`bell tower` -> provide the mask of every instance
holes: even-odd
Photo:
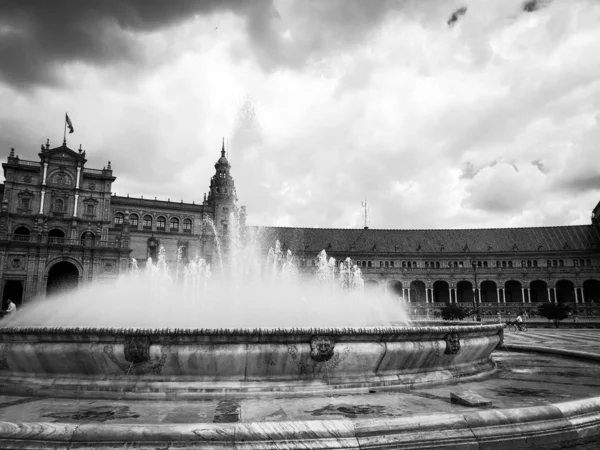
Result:
[[[206,202],[209,206],[214,208],[213,220],[217,231],[221,236],[227,236],[229,231],[230,223],[230,213],[233,213],[236,207],[237,198],[234,181],[230,173],[231,166],[227,158],[223,139],[221,152],[221,156],[215,165],[216,174],[211,177],[208,197]]]

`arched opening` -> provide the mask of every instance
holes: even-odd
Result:
[[[498,303],[498,293],[497,286],[495,282],[490,280],[486,280],[481,283],[480,287],[481,291],[481,302],[489,302]]]
[[[157,217],[156,226],[157,231],[165,231],[166,227],[166,219],[162,216]]]
[[[474,300],[474,296],[473,285],[468,281],[461,281],[457,283],[456,294],[457,292],[457,301],[461,303],[472,303]]]
[[[57,229],[53,229],[48,232],[48,242],[51,244],[63,243],[65,238],[65,234],[63,230]]]
[[[185,219],[183,222],[183,231],[186,233],[191,233],[192,229],[192,220],[190,219]]]
[[[547,283],[541,280],[535,280],[530,283],[530,289],[529,289],[531,301],[532,303],[539,302],[548,302],[549,300],[548,294]]]
[[[442,280],[439,280],[433,283],[433,298],[434,302],[446,303],[450,303],[450,295],[449,286],[447,282]]]
[[[426,296],[426,287],[424,282],[416,280],[410,283],[411,302],[420,302],[424,303],[427,301]]]
[[[514,280],[510,280],[505,283],[505,294],[506,302],[509,303],[513,302],[514,303],[522,303],[523,300],[522,295],[522,291],[521,282]]]
[[[170,231],[173,232],[179,232],[179,220],[176,218],[174,217],[170,219]]]
[[[390,281],[388,284],[388,290],[396,297],[403,298],[403,286],[401,282],[399,281]]]
[[[139,223],[139,216],[136,214],[130,214],[129,219],[129,225],[131,229],[138,229]]]
[[[568,303],[575,302],[575,298],[574,285],[572,281],[566,280],[559,280],[556,284],[556,297],[558,303]]]
[[[23,226],[20,226],[15,229],[13,234],[14,240],[21,241],[29,241],[30,239],[30,231],[27,227]]]
[[[72,289],[76,288],[78,284],[79,272],[76,266],[69,262],[63,261],[55,264],[51,267],[48,273],[46,292],[48,296],[62,293]]]
[[[152,228],[152,217],[149,215],[145,215],[143,218],[143,229],[146,230],[151,230]]]
[[[596,280],[586,280],[583,284],[583,288],[584,298],[586,303],[600,303],[600,281]]]

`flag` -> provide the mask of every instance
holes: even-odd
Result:
[[[66,115],[66,123],[69,128],[69,132],[70,134],[74,132],[74,129],[71,121],[67,113]]]

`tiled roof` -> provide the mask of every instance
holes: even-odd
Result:
[[[519,228],[415,230],[298,228],[272,227],[247,227],[255,232],[259,232],[263,243],[266,247],[273,246],[277,239],[282,245],[296,252],[301,251],[317,252],[323,249],[329,252],[406,253],[517,252],[539,252],[581,250],[600,250],[600,231],[592,225]]]

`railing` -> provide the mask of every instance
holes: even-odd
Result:
[[[30,166],[41,167],[40,162],[38,161],[20,160],[21,159],[17,160],[17,161],[19,165]]]
[[[94,169],[88,168],[84,168],[83,171],[83,173],[101,175],[103,175],[108,172],[113,172],[108,170]]]
[[[33,210],[31,208],[27,209],[21,208],[17,208],[17,212],[20,214],[29,215],[27,214],[32,214]]]
[[[63,218],[65,216],[65,212],[63,211],[52,211],[52,215],[55,217],[58,217]]]
[[[477,268],[476,275],[495,274],[500,272],[519,273],[530,272],[534,273],[545,272],[567,272],[591,270],[594,266],[574,266],[552,267],[543,266],[539,267],[528,267],[512,266],[514,267],[499,268],[497,267]],[[428,268],[420,267],[412,268],[390,267],[372,267],[359,267],[363,273],[383,272],[388,273],[409,273],[413,274],[446,273],[460,273],[474,275],[475,271],[471,268],[456,268],[452,267]],[[316,270],[316,266],[307,265],[303,267],[308,269],[312,268]]]
[[[66,245],[71,246],[79,246],[101,248],[129,248],[129,241],[110,241],[87,239],[74,239],[62,237],[48,237],[46,242],[43,241],[41,235],[31,235],[9,234],[0,234],[0,240],[4,240],[22,242],[29,242],[43,245],[47,244],[50,246]]]

